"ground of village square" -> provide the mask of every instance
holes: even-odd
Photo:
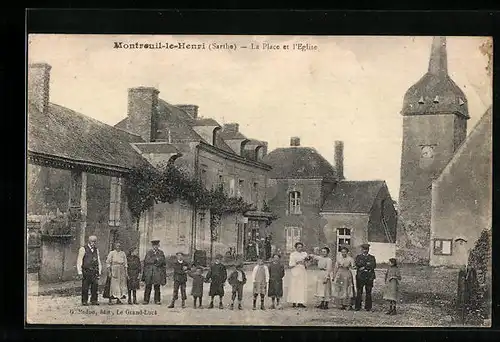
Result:
[[[437,326],[446,327],[461,325],[453,308],[453,303],[456,292],[456,270],[444,268],[413,267],[402,270],[403,279],[401,287],[402,301],[398,306],[398,316],[386,316],[387,304],[382,298],[384,270],[377,270],[377,277],[373,291],[374,303],[372,312],[360,311],[343,311],[333,307],[327,310],[314,309],[316,303],[314,297],[314,270],[308,270],[309,281],[307,309],[294,309],[286,302],[282,310],[252,310],[252,284],[245,285],[243,304],[244,310],[229,310],[231,287],[226,283],[224,302],[224,309],[208,309],[208,283],[205,287],[204,309],[194,309],[189,293],[190,283],[188,282],[188,300],[184,309],[180,307],[180,299],[174,309],[167,308],[172,295],[172,280],[168,281],[166,286],[162,286],[162,304],[111,305],[99,294],[100,306],[80,306],[80,298],[75,291],[65,294],[27,296],[27,323],[44,324],[78,324],[169,325],[247,325],[256,326],[260,325],[271,326],[368,326],[391,327],[404,326],[427,327]],[[142,286],[137,295],[138,302],[142,303],[143,293]],[[287,274],[284,280],[285,299],[289,280]],[[266,297],[266,305],[270,306],[270,299]]]

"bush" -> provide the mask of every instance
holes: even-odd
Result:
[[[478,240],[469,255],[468,265],[476,270],[477,274],[477,279],[479,287],[475,299],[474,308],[479,318],[490,318],[491,302],[491,264],[492,260],[491,253],[491,230],[483,230]]]

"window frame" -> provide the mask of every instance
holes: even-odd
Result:
[[[301,192],[297,190],[292,190],[294,191],[289,191],[288,198],[288,206],[289,210],[288,210],[291,215],[298,215],[302,214],[301,205]]]
[[[341,247],[345,245],[352,247],[352,230],[351,228],[343,227],[338,227],[336,231],[337,236],[336,234],[337,251],[340,252]],[[346,240],[349,240],[349,243],[346,243]],[[343,243],[339,243],[342,239]]]
[[[114,227],[119,227],[121,224],[121,197],[122,187],[123,181],[121,177],[111,177],[110,182],[110,189],[109,210],[109,214],[108,225]]]
[[[433,240],[433,253],[434,255],[443,256],[449,256],[453,255],[453,239],[446,239],[436,238],[434,239]],[[443,253],[443,242],[448,242],[450,246],[449,251],[449,253]],[[437,248],[436,243],[440,242],[440,247],[438,247]]]

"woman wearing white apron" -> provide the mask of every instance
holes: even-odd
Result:
[[[300,242],[296,242],[295,247],[296,251],[292,252],[290,256],[289,266],[291,267],[291,273],[290,282],[288,288],[288,296],[287,300],[292,303],[293,307],[305,308],[306,297],[307,291],[307,275],[305,265],[308,254],[303,251],[303,244]]]

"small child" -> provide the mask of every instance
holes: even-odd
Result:
[[[239,262],[236,266],[236,269],[231,274],[228,281],[232,288],[232,301],[230,307],[232,311],[234,308],[234,302],[237,295],[238,298],[238,309],[242,311],[242,305],[243,287],[247,280],[245,273],[243,269],[243,263]]]
[[[195,272],[190,272],[188,275],[193,279],[192,284],[191,295],[193,296],[194,300],[194,307],[196,310],[197,306],[197,301],[199,301],[199,305],[198,308],[201,309],[203,308],[202,303],[203,291],[204,277],[202,273],[203,271],[202,267],[198,266],[194,271]]]
[[[128,267],[127,269],[128,277],[127,281],[128,293],[128,304],[137,304],[136,292],[140,285],[141,274],[142,268],[140,259],[138,255],[138,248],[132,248],[127,258],[127,263]],[[131,300],[133,296],[133,301]]]
[[[212,264],[210,269],[205,279],[206,282],[210,282],[209,296],[211,297],[211,301],[208,308],[210,309],[214,308],[214,297],[219,295],[219,309],[223,309],[224,285],[227,279],[227,272],[226,267],[221,263],[222,255],[216,255],[214,264]]]
[[[274,254],[272,260],[271,264],[269,266],[269,281],[268,296],[272,298],[272,302],[271,309],[275,309],[275,307],[281,310],[280,301],[281,297],[282,299],[283,293],[283,278],[285,274],[284,266],[280,262],[280,254]],[[276,303],[277,306],[275,306],[275,301]]]
[[[389,301],[390,305],[390,309],[385,314],[392,315],[396,315],[396,304],[399,298],[399,283],[401,279],[400,269],[398,267],[396,258],[390,258],[389,261],[390,265],[386,273],[385,278],[385,286],[383,298]]]
[[[182,305],[181,303],[182,308],[185,308],[185,300],[187,299],[186,290],[187,277],[188,263],[184,260],[184,256],[182,252],[176,253],[177,260],[173,263],[174,275],[173,273],[174,283],[173,296],[170,304],[167,308],[174,308],[175,303],[178,298],[179,288],[181,291],[181,295]]]
[[[264,263],[262,257],[258,257],[257,261],[257,265],[254,267],[252,275],[253,287],[253,310],[256,310],[256,301],[258,296],[260,295],[261,303],[260,309],[265,311],[264,303],[264,299],[266,294],[267,286],[269,279],[269,272],[268,268]]]

